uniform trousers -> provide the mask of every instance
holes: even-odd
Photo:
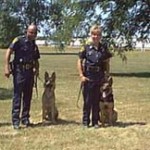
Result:
[[[83,116],[82,120],[84,125],[89,125],[90,123],[90,115],[92,112],[92,125],[98,124],[99,118],[99,109],[100,93],[100,83],[88,81],[86,81],[83,85],[83,98],[84,102],[83,107]]]
[[[18,67],[14,69],[13,76],[14,92],[12,106],[12,119],[13,125],[19,125],[20,121],[24,122],[28,122],[29,124],[29,118],[30,116],[29,111],[30,113],[30,108],[32,96],[32,92],[33,88],[34,78],[33,69],[31,68],[27,70],[26,70]],[[22,114],[21,112],[22,109]]]

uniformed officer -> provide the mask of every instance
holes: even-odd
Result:
[[[84,102],[83,107],[83,115],[82,122],[84,126],[89,127],[90,121],[90,115],[92,112],[92,125],[96,128],[100,127],[99,126],[98,122],[99,120],[99,110],[100,92],[100,88],[103,77],[104,79],[104,74],[109,72],[109,58],[112,56],[110,52],[108,52],[107,46],[100,41],[101,37],[101,30],[100,26],[96,25],[93,25],[90,30],[90,37],[86,43],[84,47],[79,53],[79,58],[77,64],[77,66],[81,80],[81,81],[83,88],[83,98]]]
[[[33,24],[28,26],[26,35],[22,36],[16,37],[10,45],[6,52],[5,61],[5,75],[8,79],[10,75],[12,72],[13,77],[13,81],[14,89],[12,107],[12,122],[14,129],[19,129],[20,121],[27,127],[31,125],[29,118],[30,118],[30,107],[32,96],[32,92],[34,80],[34,74],[38,75],[39,71],[39,64],[38,60],[40,57],[39,51],[37,46],[35,43],[35,39],[37,35],[37,27]],[[10,67],[10,63],[11,55],[13,52],[14,54],[14,58],[12,63]],[[21,110],[22,108],[22,112],[20,115]]]

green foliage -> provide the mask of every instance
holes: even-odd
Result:
[[[70,2],[69,0],[57,0],[53,2],[51,8],[51,15],[50,17],[51,23],[50,27],[53,28],[53,31],[50,37],[52,39],[56,41],[65,42],[66,44],[70,42],[71,38],[75,35],[76,32],[80,22],[83,21],[84,17],[80,8],[79,4],[77,3]]]
[[[126,35],[133,35],[138,32],[141,33],[142,38],[146,37],[149,33],[144,32],[149,30],[150,23],[148,18],[150,17],[149,10],[150,12],[150,4],[149,0],[144,0],[146,1],[140,0],[135,1],[133,0],[125,0],[121,1],[117,0],[104,0],[100,1],[92,0],[90,1],[81,1],[82,8],[85,10],[87,18],[90,19],[91,19],[92,22],[97,22],[102,23],[104,29],[106,29],[106,32],[111,33],[116,30],[118,30],[119,34]],[[99,14],[96,9],[96,8],[99,8]],[[88,18],[89,16],[93,18]],[[102,16],[107,15],[104,17]],[[139,30],[140,28],[140,32]]]
[[[30,23],[34,23],[38,25],[38,27],[43,29],[42,34],[43,32],[44,36],[59,42],[63,42],[68,43],[72,37],[87,37],[88,35],[89,28],[91,25],[96,23],[101,25],[103,29],[103,34],[105,38],[110,44],[114,46],[117,51],[123,51],[119,49],[123,47],[114,41],[122,39],[120,43],[125,43],[126,47],[130,48],[134,45],[132,45],[133,38],[140,40],[148,39],[150,31],[150,1],[148,0],[113,0],[61,0],[21,0],[3,1],[1,0],[0,3],[2,7],[1,12],[5,8],[11,15],[17,17],[20,23],[23,32]]]
[[[4,10],[5,11],[1,11],[0,14],[0,23],[1,21],[0,26],[0,46],[1,48],[5,48],[8,47],[8,46],[14,37],[19,35],[20,33],[19,23],[18,19],[10,15],[10,13],[8,11]]]
[[[38,25],[43,21],[47,19],[48,19],[49,15],[49,6],[47,1],[43,0],[28,0],[24,1],[18,1],[18,3],[16,3],[16,8],[17,6],[16,13],[19,13],[19,16],[20,20],[25,27],[26,27],[30,24],[33,23],[37,25]]]
[[[127,45],[131,45],[132,39],[133,38],[141,39],[145,39],[149,38],[150,28],[150,19],[149,21],[150,15],[150,1],[148,0],[142,1],[144,0],[136,0],[138,1],[132,0],[125,0],[121,1],[117,0],[105,0],[99,1],[93,0],[91,1],[81,1],[81,3],[83,7],[83,10],[86,6],[85,12],[86,10],[86,19],[90,19],[92,21],[90,22],[89,20],[89,26],[92,23],[98,23],[102,25],[103,26],[103,30],[107,38],[113,38],[117,39],[122,37],[125,38]],[[99,13],[95,10],[99,9]]]
[[[127,51],[133,50],[134,46],[133,40],[137,40],[141,41],[150,42],[150,36],[149,38],[150,30],[150,1],[148,0],[136,0],[138,1],[132,0],[104,0],[100,1],[96,0],[80,0],[79,2],[83,11],[84,11],[86,15],[85,19],[82,23],[82,27],[81,25],[83,35],[87,35],[86,34],[89,28],[92,24],[101,24],[103,32],[103,40],[107,42],[111,49],[119,54],[122,59],[126,61],[126,56],[124,52]]]
[[[82,13],[79,8],[80,8],[78,3],[74,3],[68,0],[60,0],[50,1],[40,0],[42,1],[36,0],[29,0],[23,1],[17,0],[15,1],[9,1],[3,2],[3,5],[7,11],[11,12],[12,15],[18,18],[19,21],[23,32],[24,32],[26,28],[29,24],[33,23],[37,25],[38,25],[40,29],[42,26],[43,32],[45,37],[49,37],[49,38],[61,43],[62,41],[66,43],[69,42],[80,22],[81,21],[82,21],[84,17],[83,17]]]

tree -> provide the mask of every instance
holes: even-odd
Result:
[[[88,24],[85,26],[89,27],[89,26],[94,23],[98,23],[102,25],[105,37],[110,40],[113,39],[117,39],[122,38],[126,41],[128,46],[131,46],[131,41],[132,43],[133,38],[140,39],[145,39],[149,38],[150,32],[150,1],[148,0],[80,0],[79,2],[83,9],[85,10],[86,14],[85,20],[84,19],[83,25]],[[87,24],[86,20],[89,20]]]
[[[50,16],[51,24],[51,28],[53,28],[52,34],[51,38],[57,41],[62,42],[68,43],[70,42],[72,37],[75,36],[76,33],[80,22],[84,20],[84,16],[82,12],[78,3],[69,2],[71,1],[69,0],[56,0],[54,1],[56,2],[52,3],[51,12],[51,18]]]
[[[133,40],[140,40],[150,42],[150,1],[148,0],[78,0],[78,3],[80,3],[81,9],[86,13],[84,21],[79,25],[81,25],[80,27],[85,30],[81,33],[85,36],[90,26],[95,23],[100,24],[101,24],[103,31],[103,40],[107,42],[114,52],[116,50],[123,60],[126,60],[126,57],[124,53],[125,51],[132,50],[134,45],[133,44]]]
[[[76,33],[76,31],[80,22],[84,19],[83,15],[81,11],[78,3],[74,3],[69,0],[53,0],[51,1],[50,14],[49,18],[45,23],[45,35],[47,35],[48,39],[55,41],[57,44],[56,49],[57,49],[62,52],[63,50],[64,52],[64,43],[67,44],[69,44],[72,39],[72,38]]]
[[[9,9],[6,8],[5,5],[1,5],[2,7],[0,13],[0,46],[1,48],[5,48],[8,47],[8,46],[14,37],[19,35],[20,31],[19,21],[16,17],[12,16],[9,10]]]
[[[15,36],[20,34],[21,33],[25,33],[26,29],[29,24],[33,23],[40,27],[41,25],[42,27],[42,21],[49,19],[49,12],[50,2],[45,0],[13,0],[9,1],[5,0],[0,0],[0,22],[1,22],[0,27],[0,46],[3,47],[7,47],[10,42],[12,39],[12,37],[16,37]]]
[[[139,39],[148,39],[150,34],[150,0],[16,0],[8,1],[0,0],[1,4],[6,2],[9,12],[10,16],[15,18],[16,15],[19,20],[23,32],[25,30],[28,24],[32,23],[36,24],[43,29],[43,34],[47,37],[54,40],[68,42],[72,36],[81,37],[87,37],[89,28],[92,24],[96,23],[101,24],[103,30],[104,40],[108,41],[111,45],[118,47],[120,44],[117,45],[115,41],[120,40],[121,44],[123,40],[126,43],[125,49],[126,48],[132,47],[132,41],[134,38]],[[116,50],[119,51],[119,49]]]
[[[66,42],[69,41],[72,36],[73,32],[73,31],[78,25],[82,18],[82,15],[79,10],[77,6],[79,4],[74,4],[69,1],[71,0],[50,0],[52,1],[46,0],[21,0],[3,1],[1,0],[2,8],[6,11],[3,13],[3,10],[0,10],[1,14],[4,13],[3,14],[1,20],[5,25],[6,26],[7,26],[5,31],[9,31],[9,29],[14,25],[12,24],[8,24],[7,21],[8,19],[5,18],[4,15],[11,17],[11,19],[16,19],[17,22],[18,20],[23,34],[25,30],[29,24],[33,23],[37,25],[40,29],[42,27],[44,35],[61,43],[62,41]],[[16,24],[15,20],[14,23]]]

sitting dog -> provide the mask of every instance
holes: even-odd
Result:
[[[100,102],[100,120],[102,124],[103,128],[105,125],[105,123],[108,123],[111,127],[117,120],[118,115],[116,110],[114,110],[114,101],[112,88],[113,80],[111,76],[105,76],[103,83],[102,81],[102,86],[100,88],[101,97]]]
[[[42,96],[42,119],[44,123],[47,120],[53,122],[51,123],[56,123],[56,122],[58,118],[58,112],[57,108],[55,104],[55,90],[56,82],[55,84],[56,79],[56,75],[54,71],[50,77],[48,73],[49,72],[45,72],[45,77],[44,88],[44,92]]]

